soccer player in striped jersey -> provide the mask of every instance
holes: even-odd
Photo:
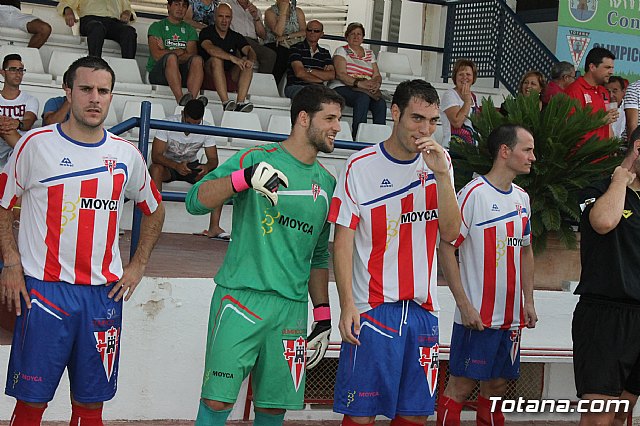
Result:
[[[128,300],[140,281],[152,250],[160,234],[164,218],[164,208],[141,154],[132,144],[104,130],[103,126],[112,98],[115,73],[104,60],[92,56],[76,60],[68,69],[65,92],[72,111],[68,121],[29,131],[20,139],[0,176],[0,243],[4,264],[0,277],[0,300],[15,308],[17,316],[5,389],[6,394],[18,400],[10,422],[12,426],[38,426],[48,402],[52,400],[62,374],[67,369],[70,381],[72,412],[70,425],[102,426],[102,402],[112,399],[116,392],[119,363],[123,297]],[[118,224],[125,197],[134,201],[144,214],[139,245],[129,264],[123,268],[118,247]],[[22,197],[22,216],[17,245],[13,234],[11,209],[18,197]]]
[[[455,198],[452,164],[449,155],[433,138],[439,117],[439,97],[432,85],[422,80],[403,81],[396,89],[391,108],[394,125],[390,138],[354,154],[349,158],[339,180],[328,219],[336,224],[334,243],[334,266],[341,307],[340,329],[342,344],[334,397],[334,411],[344,414],[343,425],[373,425],[376,414],[392,418],[392,426],[422,426],[429,415],[433,414],[438,371],[438,303],[436,293],[437,269],[436,246],[438,239],[453,240],[459,234],[460,214]]]
[[[533,252],[531,247],[530,208],[529,198],[525,191],[512,182],[517,175],[528,174],[535,159],[533,137],[529,131],[518,125],[506,124],[493,129],[488,139],[488,147],[493,159],[493,166],[486,175],[475,178],[459,192],[458,197],[462,218],[459,237],[451,244],[441,240],[440,251],[442,267],[457,305],[454,321],[450,353],[450,379],[438,406],[437,425],[460,425],[460,414],[463,404],[476,385],[476,381],[480,381],[477,409],[477,425],[504,425],[504,417],[499,409],[492,413],[490,397],[505,395],[507,380],[519,378],[519,347],[521,327],[534,328],[537,321],[533,297]],[[459,249],[460,266],[455,257],[455,249]]]

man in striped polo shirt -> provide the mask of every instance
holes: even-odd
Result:
[[[493,158],[493,167],[486,175],[475,178],[459,192],[458,197],[462,218],[459,238],[450,244],[442,240],[439,247],[443,270],[457,305],[451,340],[449,383],[438,403],[437,425],[459,426],[461,407],[476,385],[476,381],[481,381],[477,404],[477,425],[505,425],[500,406],[492,413],[490,397],[505,395],[507,380],[519,378],[519,347],[521,327],[534,328],[537,321],[533,298],[533,253],[531,245],[530,208],[529,198],[525,191],[512,182],[518,174],[528,174],[535,159],[533,137],[529,131],[518,125],[506,124],[493,129],[488,139],[488,148]],[[459,248],[459,268],[455,255],[455,248]]]
[[[331,55],[329,51],[319,45],[318,41],[323,35],[323,26],[321,22],[317,20],[312,20],[307,23],[305,40],[292,46],[290,50],[289,65],[287,72],[287,83],[284,92],[287,97],[292,99],[303,87],[313,84],[322,84],[335,78],[335,72]]]

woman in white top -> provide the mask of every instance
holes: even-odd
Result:
[[[378,124],[386,124],[386,102],[380,96],[380,87],[382,80],[376,61],[375,54],[370,50],[362,47],[364,36],[364,26],[359,23],[349,23],[345,35],[348,44],[337,48],[333,57],[334,64],[337,80],[333,80],[328,87],[335,89],[345,100],[347,105],[353,107],[353,114],[352,133],[355,138],[359,124],[366,122],[368,110],[372,111],[373,123]]]
[[[452,77],[454,84],[454,88],[446,90],[442,97],[440,107],[445,112],[441,116],[443,131],[443,137],[442,142],[443,146],[448,147],[452,139],[456,139],[467,143],[476,144],[473,138],[473,127],[469,116],[477,110],[477,103],[475,94],[471,91],[471,87],[475,82],[477,78],[477,70],[476,66],[472,61],[465,59],[459,59],[454,65],[452,73]]]

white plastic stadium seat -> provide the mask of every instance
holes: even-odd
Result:
[[[388,78],[392,80],[399,80],[401,81],[413,77],[413,72],[409,58],[404,54],[384,51],[380,51],[377,62],[380,73],[384,76],[385,73],[388,73]]]
[[[356,139],[359,142],[374,143],[378,143],[385,140],[390,136],[392,132],[392,128],[384,124],[361,123],[358,128]]]
[[[58,50],[52,52],[49,65],[49,72],[57,82],[57,83],[62,84],[62,78],[64,74],[72,63],[85,55],[79,52],[75,52]]]
[[[271,115],[269,119],[267,132],[289,135],[291,131],[291,119],[289,116],[279,115]]]
[[[336,139],[341,140],[349,141],[353,141],[353,139],[351,127],[350,123],[346,121],[340,121],[341,131],[336,135]]]
[[[152,86],[148,84],[143,83],[138,65],[136,59],[128,59],[119,57],[103,56],[103,58],[114,70],[116,77],[116,81],[114,91],[118,92],[135,93],[150,95],[152,91]]]
[[[139,117],[141,109],[141,101],[126,101],[123,109],[121,122],[133,117]],[[162,104],[151,102],[151,119],[164,119],[166,115]],[[132,138],[137,138],[139,133],[139,128],[135,126],[130,132]],[[150,140],[155,136],[155,129],[150,129]]]
[[[38,49],[15,45],[0,45],[0,58],[4,58],[6,55],[13,54],[19,54],[26,69],[23,79],[25,83],[30,82],[44,84],[52,84],[52,76],[44,71],[43,63]]]
[[[221,125],[220,127],[247,130],[262,131],[262,129],[258,115],[254,113],[247,113],[232,111],[226,111],[223,115]],[[238,138],[229,138],[231,145],[244,148],[245,147],[250,147],[267,143],[264,141]]]
[[[252,79],[250,87],[248,92],[250,95],[269,96],[276,97],[280,97],[276,83],[274,78],[272,74],[254,73]]]

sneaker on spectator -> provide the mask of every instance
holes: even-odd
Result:
[[[244,112],[250,112],[253,110],[254,106],[251,102],[243,102],[236,105],[235,111]]]
[[[237,109],[236,105],[237,105],[235,101],[233,100],[229,100],[226,102],[224,102],[222,106],[224,111],[234,111]]]
[[[207,106],[209,101],[207,97],[203,96],[200,96],[196,99],[201,102],[202,102],[204,106]]]
[[[178,103],[179,106],[185,106],[189,101],[193,99],[193,96],[189,93],[185,93],[181,98]]]

